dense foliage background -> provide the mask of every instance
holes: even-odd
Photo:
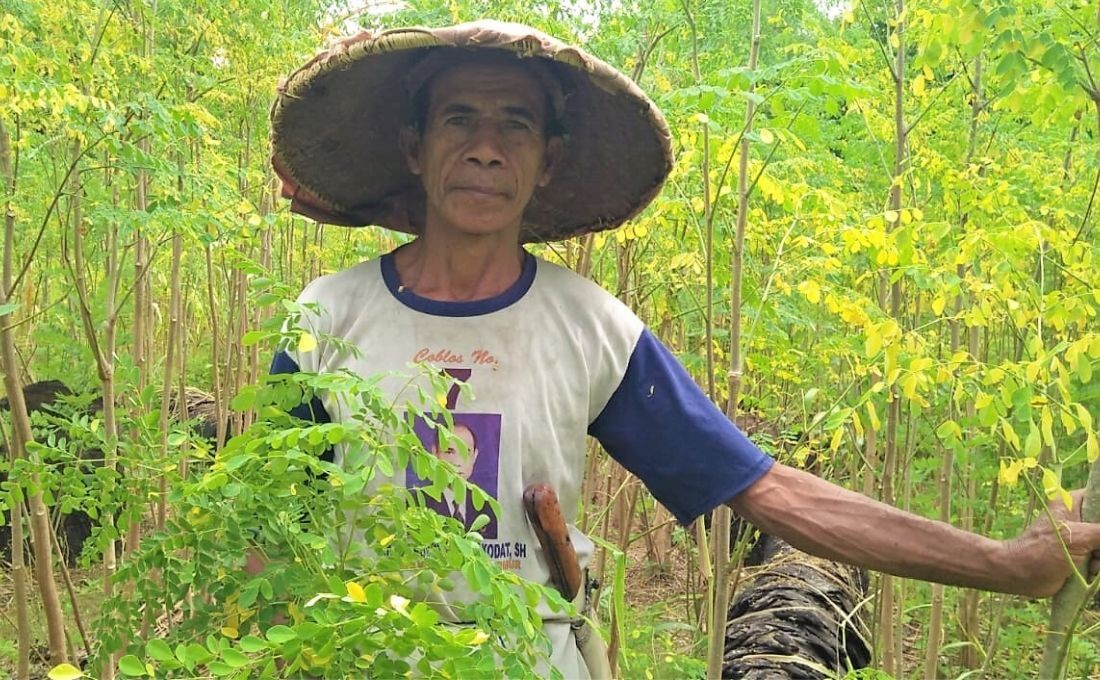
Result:
[[[313,224],[286,211],[268,165],[267,112],[278,79],[309,57],[322,42],[360,27],[496,18],[526,22],[575,42],[634,76],[670,119],[677,165],[663,193],[645,213],[618,232],[532,250],[588,274],[632,305],[723,407],[734,389],[739,417],[761,446],[792,463],[900,506],[999,537],[1018,533],[1044,499],[1083,483],[1097,456],[1100,266],[1095,212],[1100,173],[1100,13],[1085,0],[939,0],[927,3],[762,1],[757,65],[749,69],[753,3],[710,0],[513,3],[483,1],[354,3],[147,0],[132,2],[5,0],[0,9],[0,192],[13,238],[4,244],[12,275],[0,303],[0,328],[14,340],[15,362],[4,367],[22,383],[57,377],[77,391],[104,392],[118,413],[105,414],[99,443],[142,472],[114,477],[113,505],[122,535],[181,478],[162,485],[160,476],[196,454],[160,415],[181,383],[211,391],[231,435],[252,423],[255,409],[229,412],[229,399],[264,374],[284,305],[310,279],[392,248],[404,238],[374,229],[349,230]],[[598,561],[626,675],[699,673],[710,568],[696,530],[675,529],[636,483],[593,450],[585,525],[606,547]],[[876,622],[876,667],[889,676],[1033,677],[1046,617],[1045,604],[882,579],[865,609]],[[612,586],[629,561],[633,574],[678,572],[686,583],[676,596],[625,613]],[[1084,617],[1072,655],[1081,676],[1100,670],[1096,617]],[[15,635],[1,634],[0,668],[15,667]],[[742,253],[735,247],[738,222],[746,229]],[[213,618],[207,635],[229,635]]]

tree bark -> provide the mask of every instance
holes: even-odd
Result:
[[[727,386],[728,392],[725,413],[731,422],[736,422],[739,397],[742,385],[743,365],[741,338],[743,256],[751,189],[749,177],[750,143],[748,133],[752,131],[756,109],[751,96],[755,90],[755,79],[751,79],[748,91],[745,120],[739,151],[738,202],[733,248],[731,252],[730,315],[731,326],[730,343],[730,363],[727,372]],[[721,676],[724,661],[725,637],[730,597],[730,545],[731,511],[724,503],[714,511],[712,522],[714,549],[714,571],[715,575],[713,617],[709,630],[708,655],[708,679]],[[751,74],[757,68],[760,44],[761,0],[753,0],[749,59],[746,67]],[[707,203],[708,273],[711,267],[709,242],[713,232],[714,206],[709,203],[709,190]],[[709,301],[710,282],[708,280],[708,329],[713,311]],[[708,358],[712,340],[708,336]],[[710,397],[714,399],[713,388]]]
[[[27,495],[34,559],[34,570],[46,618],[48,643],[51,662],[55,665],[67,662],[64,616],[52,568],[52,550],[48,513],[41,490]],[[11,455],[13,459],[26,458],[26,445],[34,440],[24,397],[15,350],[13,324],[14,312],[0,316],[0,362],[12,426]],[[9,202],[5,207],[2,278],[0,282],[0,307],[10,303],[13,292],[13,268],[15,225],[15,214]],[[0,174],[6,189],[14,193],[15,182],[11,164],[10,143],[5,126],[0,120]],[[22,555],[22,531],[20,525],[13,528],[13,556]],[[30,488],[41,489],[41,484],[36,473],[32,476]],[[26,602],[26,590],[24,584],[23,595],[24,607]],[[25,573],[25,565],[21,565],[20,573]]]

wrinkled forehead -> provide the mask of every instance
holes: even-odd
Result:
[[[449,48],[433,50],[413,66],[405,79],[406,90],[412,100],[422,99],[430,104],[441,91],[452,93],[465,87],[501,87],[505,84],[517,94],[525,90],[532,95],[539,108],[538,112],[555,120],[563,120],[565,112],[565,95],[561,83],[546,60],[538,58],[521,58],[506,50]]]

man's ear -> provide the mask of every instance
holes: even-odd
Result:
[[[551,181],[555,169],[562,155],[564,142],[563,138],[559,135],[555,135],[547,140],[546,148],[543,165],[543,172],[538,182],[538,187],[544,187]]]
[[[411,126],[405,126],[401,128],[399,135],[399,145],[404,155],[408,168],[412,174],[419,175],[421,170],[419,161],[420,141],[420,135],[418,131]]]

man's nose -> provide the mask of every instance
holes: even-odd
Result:
[[[470,137],[464,158],[466,162],[480,165],[486,167],[494,167],[503,165],[505,161],[502,145],[503,137],[497,125],[490,121],[483,121],[475,126]]]

